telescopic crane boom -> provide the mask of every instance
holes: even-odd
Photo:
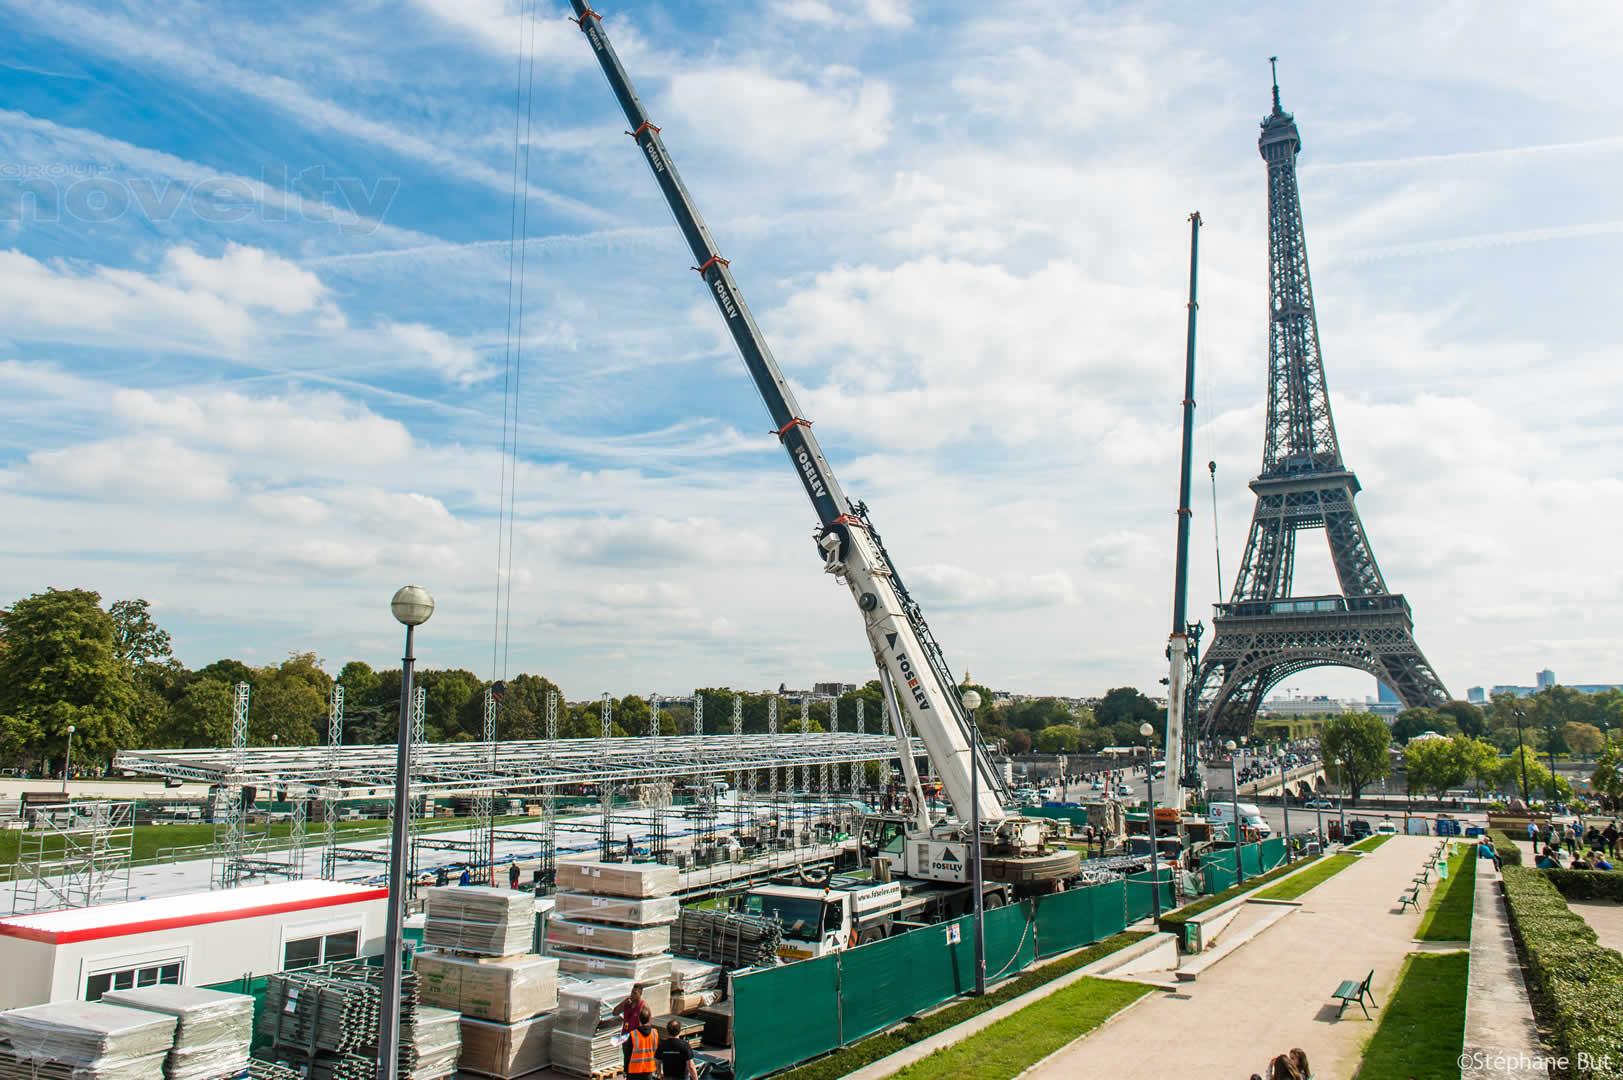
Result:
[[[1007,856],[1041,848],[1045,834],[1039,823],[1010,815],[998,798],[1003,782],[985,755],[972,749],[968,723],[943,657],[918,606],[908,594],[862,504],[847,500],[736,284],[727,260],[723,258],[605,32],[599,15],[583,0],[571,0],[578,24],[587,37],[631,128],[628,133],[635,139],[690,248],[702,277],[768,410],[775,431],[819,517],[817,541],[827,571],[846,583],[856,601],[877,663],[904,724],[896,725],[904,771],[911,762],[907,726],[920,736],[959,822],[967,822],[977,810],[985,840],[1001,847]],[[915,778],[909,775],[914,805],[913,832],[929,833],[934,830]]]

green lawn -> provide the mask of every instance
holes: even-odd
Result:
[[[1392,838],[1392,834],[1374,834],[1348,846],[1352,850],[1370,852],[1380,847]]]
[[[979,1080],[1005,1080],[1016,1076],[1031,1065],[1100,1025],[1109,1017],[1154,989],[1148,985],[1086,977],[994,1024],[958,1044],[936,1052],[895,1074],[896,1080],[955,1080],[963,1076]]]
[[[1327,857],[1305,870],[1283,881],[1256,894],[1256,899],[1273,900],[1294,900],[1358,861],[1354,855],[1336,854]]]
[[[1380,1009],[1378,1027],[1366,1047],[1357,1075],[1360,1080],[1405,1080],[1416,1077],[1459,1076],[1458,1058],[1462,1052],[1468,972],[1468,953],[1410,954],[1395,993]],[[1349,1006],[1352,1015],[1362,1018],[1356,1006]]]
[[[1005,982],[981,998],[970,997],[943,1007],[891,1030],[870,1036],[782,1074],[779,1080],[837,1080],[865,1066],[926,1039],[1073,971],[1092,963],[1147,936],[1137,932],[1123,932],[1027,971]]]
[[[1430,941],[1469,941],[1473,913],[1477,856],[1475,845],[1462,845],[1449,861],[1449,873],[1446,881],[1437,885],[1419,928],[1418,939]]]

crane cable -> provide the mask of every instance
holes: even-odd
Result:
[[[491,680],[507,677],[510,646],[513,547],[519,432],[519,394],[522,366],[524,298],[526,273],[529,158],[533,110],[533,81],[538,0],[520,6],[518,62],[514,102],[514,153],[510,215],[510,235],[504,363],[502,434]]]

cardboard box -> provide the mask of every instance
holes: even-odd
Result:
[[[548,1013],[510,1024],[505,1024],[465,1017],[461,1021],[462,1051],[458,1066],[459,1070],[508,1080],[551,1066],[551,1043],[556,1019],[554,1014]]]
[[[414,969],[419,978],[420,998],[424,1005],[453,1009],[474,1018],[504,1023],[524,1020],[557,1008],[559,960],[530,954],[501,958],[471,958],[424,951],[415,956]]]

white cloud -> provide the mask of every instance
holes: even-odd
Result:
[[[228,473],[223,463],[177,444],[169,438],[161,436],[101,441],[53,451],[40,451],[29,455],[27,477],[33,490],[91,495],[114,501],[157,499],[212,500],[223,498],[232,489]]]
[[[773,0],[771,10],[785,19],[825,27],[848,26],[870,24],[893,29],[911,26],[913,19],[908,0],[861,0],[853,5],[842,5],[838,10],[826,0]]]
[[[686,121],[682,128],[696,140],[721,150],[780,164],[819,152],[841,155],[868,153],[885,145],[891,129],[892,92],[886,83],[844,67],[826,67],[812,84],[745,67],[712,67],[676,73],[667,90],[672,116]]]
[[[218,258],[209,258],[188,247],[171,248],[165,255],[164,272],[184,288],[209,293],[241,308],[262,308],[284,315],[302,314],[312,310],[323,300],[326,291],[317,275],[283,258],[256,248],[230,243]]]
[[[923,602],[946,609],[990,609],[1004,612],[1073,604],[1078,600],[1078,589],[1068,574],[1058,571],[1026,575],[1015,574],[993,577],[960,566],[926,563],[909,574],[917,583]]]
[[[419,362],[447,380],[466,386],[490,378],[496,370],[484,361],[472,347],[435,328],[419,323],[389,323],[382,329],[386,344],[402,350],[405,363]]]

